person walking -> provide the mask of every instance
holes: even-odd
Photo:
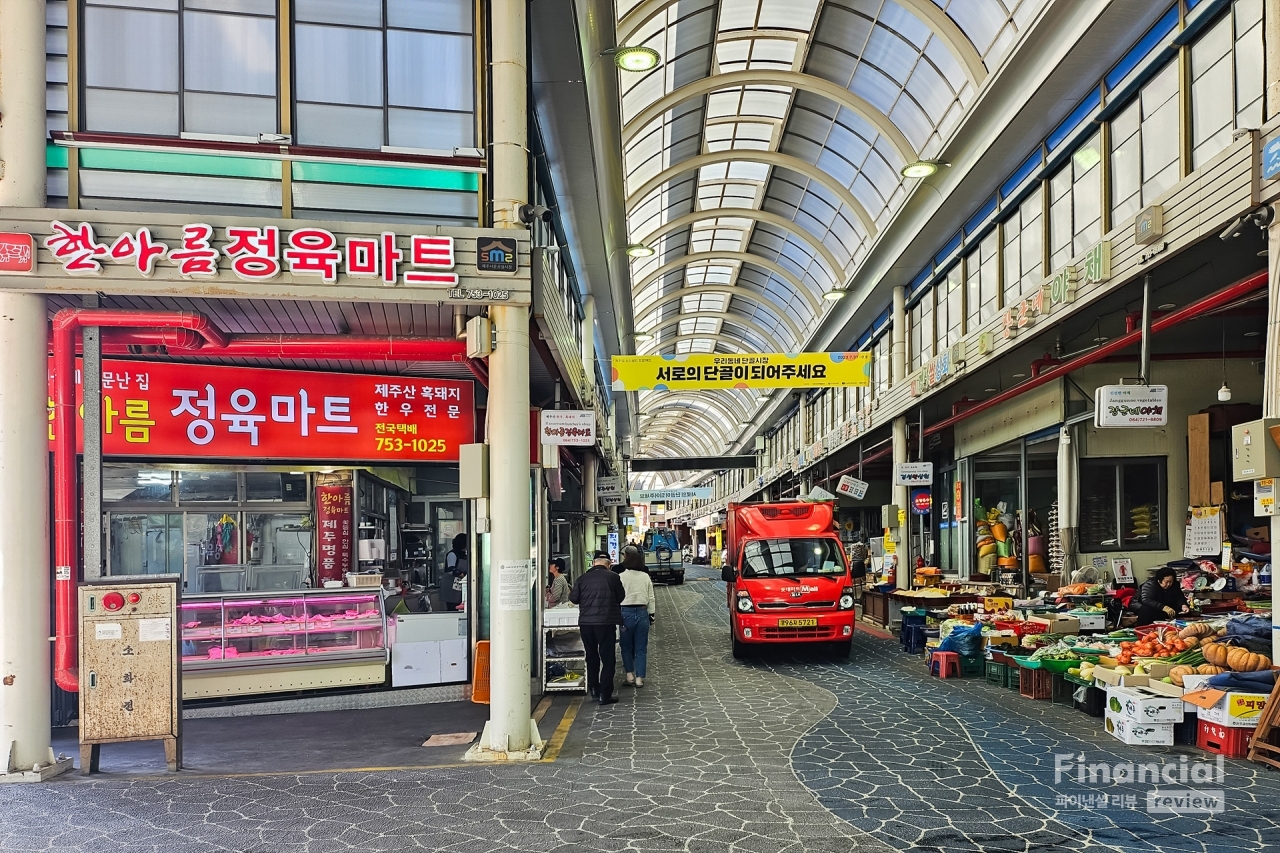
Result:
[[[579,625],[586,659],[588,692],[602,705],[610,705],[618,701],[614,694],[616,627],[622,624],[621,603],[625,596],[625,590],[618,575],[610,570],[609,555],[601,551],[596,553],[591,568],[577,580],[570,592],[570,601],[579,606]]]
[[[445,573],[439,584],[441,601],[446,611],[461,611],[469,569],[469,565],[466,551],[467,545],[467,534],[460,533],[453,538],[451,549],[445,556]]]
[[[622,552],[623,573],[619,576],[625,591],[625,596],[621,603],[622,623],[620,643],[626,683],[642,688],[647,672],[647,647],[650,628],[656,618],[656,600],[652,580],[645,569],[644,556],[640,549],[633,545],[628,545]]]

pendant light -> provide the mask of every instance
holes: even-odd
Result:
[[[1222,332],[1222,350],[1223,360],[1222,364],[1223,382],[1221,387],[1218,391],[1217,396],[1219,402],[1229,402],[1232,398],[1232,392],[1227,381],[1227,364],[1225,350],[1225,321],[1223,321]]]

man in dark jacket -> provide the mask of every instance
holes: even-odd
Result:
[[[570,601],[579,606],[579,626],[585,650],[588,689],[592,698],[598,700],[601,705],[615,704],[618,700],[613,696],[615,668],[616,625],[622,625],[621,603],[625,596],[625,590],[619,576],[610,570],[610,560],[606,553],[597,551],[590,570],[580,577],[570,592]]]

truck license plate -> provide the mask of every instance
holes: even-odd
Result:
[[[790,619],[779,619],[777,625],[781,628],[816,627],[819,624],[817,618],[792,618]]]

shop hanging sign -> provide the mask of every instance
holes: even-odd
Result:
[[[600,507],[621,506],[626,503],[625,485],[621,476],[613,476],[611,477],[598,477],[596,485],[597,501]]]
[[[40,290],[166,295],[208,295],[290,299],[335,298],[466,303],[477,300],[514,304],[530,303],[529,267],[518,262],[529,253],[528,241],[488,229],[415,227],[428,233],[400,234],[396,227],[351,223],[339,231],[308,225],[287,230],[272,222],[240,217],[212,217],[194,224],[180,215],[152,214],[144,225],[135,221],[137,214],[93,211],[91,221],[67,218],[34,224],[27,218],[0,217],[0,275],[28,275],[39,279]],[[0,286],[31,288],[30,283],[0,278]]]
[[[102,364],[102,447],[105,456],[142,456],[161,459],[206,458],[255,460],[262,459],[368,462],[457,462],[461,445],[475,442],[473,384],[468,381],[216,366],[203,364],[105,359]],[[54,377],[50,360],[49,391],[49,439],[53,440]],[[77,407],[83,417],[80,359],[76,359]],[[82,450],[83,429],[76,430]]]
[[[580,446],[589,447],[595,445],[596,414],[594,410],[554,410],[542,409],[539,418],[540,440],[541,445]]]
[[[894,463],[893,484],[896,486],[927,486],[933,484],[933,462],[919,462],[917,463]]]
[[[866,482],[848,475],[843,475],[840,479],[836,488],[838,494],[845,495],[856,500],[861,500],[865,497],[869,484]]]
[[[913,513],[917,515],[926,515],[930,513],[932,508],[932,496],[929,489],[922,488],[920,489],[914,489],[911,494],[911,505]]]
[[[1164,385],[1104,385],[1095,390],[1095,426],[1099,428],[1132,428],[1165,426],[1168,422],[1168,387]]]
[[[320,581],[341,580],[347,572],[352,571],[352,557],[354,528],[352,487],[341,485],[322,485],[315,488],[316,504],[316,530],[318,553],[317,567]]]
[[[677,488],[666,488],[630,491],[630,502],[634,505],[645,505],[655,503],[660,503],[695,500],[706,500],[711,498],[713,490],[709,485],[705,487]]]
[[[871,354],[866,352],[791,353],[767,353],[735,355],[707,354],[616,356],[612,357],[612,387],[614,391],[664,390],[668,391],[737,388],[796,388],[870,386]]]

